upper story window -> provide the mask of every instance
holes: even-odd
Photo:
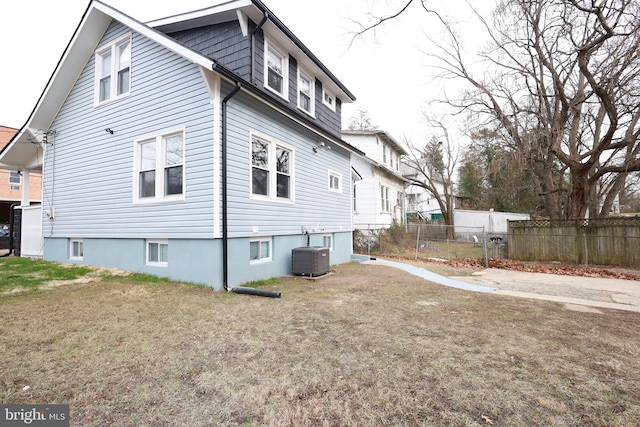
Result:
[[[9,182],[10,190],[20,190],[21,188],[21,180],[22,176],[20,172],[16,171],[10,171],[9,174]]]
[[[383,164],[386,164],[387,160],[387,152],[386,145],[383,144]]]
[[[96,81],[95,82],[95,103],[100,104],[130,94],[131,68],[131,36],[130,34],[112,43],[97,50],[95,56]]]
[[[185,146],[184,129],[166,132],[156,135],[135,140],[134,193],[134,202],[156,202],[178,200],[184,200],[184,156]]]
[[[298,68],[298,107],[307,113],[313,116],[314,114],[315,87],[314,80],[311,78],[304,72]]]
[[[322,98],[323,104],[330,108],[333,111],[335,111],[335,96],[323,88],[323,93]]]
[[[293,201],[293,150],[280,144],[273,142],[261,137],[251,136],[251,197],[254,198],[284,201]]]
[[[288,74],[288,58],[286,54],[267,39],[265,39],[265,75],[264,79],[265,83],[265,87],[275,92],[284,98],[288,98],[288,86],[287,82]]]

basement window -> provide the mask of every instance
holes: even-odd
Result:
[[[264,238],[256,238],[250,240],[250,264],[258,263],[267,262],[272,260],[272,240],[269,236],[268,238],[262,237]]]
[[[168,266],[168,241],[164,240],[147,240],[146,245],[147,251],[146,264],[156,266]]]
[[[82,260],[83,258],[83,240],[81,239],[71,239],[70,242],[70,259],[75,260]]]

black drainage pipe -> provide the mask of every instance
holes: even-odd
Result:
[[[274,298],[280,298],[282,293],[275,291],[271,291],[259,289],[244,287],[231,287],[230,291],[235,293],[267,297]]]

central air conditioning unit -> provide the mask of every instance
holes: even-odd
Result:
[[[312,247],[304,247],[294,248],[292,251],[292,275],[315,277],[324,275],[330,272],[330,263],[329,248],[318,246]]]

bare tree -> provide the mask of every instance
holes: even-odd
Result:
[[[376,130],[377,126],[373,124],[373,122],[370,116],[368,111],[362,107],[359,107],[355,114],[350,117],[348,127],[349,130],[366,131]]]
[[[419,147],[406,139],[405,142],[409,149],[409,154],[405,159],[405,163],[408,167],[408,173],[404,176],[409,180],[409,184],[422,188],[429,192],[438,203],[445,225],[454,225],[454,215],[455,201],[453,177],[457,162],[457,154],[450,137],[449,131],[442,121],[430,119],[430,123],[439,133],[432,136],[424,146]],[[449,227],[449,237],[453,239],[453,228]]]
[[[440,77],[462,79],[472,86],[460,100],[446,100],[460,109],[478,113],[478,117],[488,117],[498,123],[507,141],[527,159],[526,164],[538,179],[547,214],[551,219],[607,216],[618,192],[623,189],[629,173],[640,170],[640,2],[628,0],[504,0],[498,3],[491,24],[481,19],[492,42],[491,48],[481,54],[486,67],[480,74],[472,70],[464,56],[461,42],[452,24],[435,11],[428,9],[426,0],[414,0],[408,3],[419,3],[426,12],[435,15],[440,21],[447,35],[447,40],[429,39],[430,45],[422,51],[435,62]],[[361,30],[360,35],[385,22],[381,17],[378,23]],[[407,11],[406,3],[400,11]]]

